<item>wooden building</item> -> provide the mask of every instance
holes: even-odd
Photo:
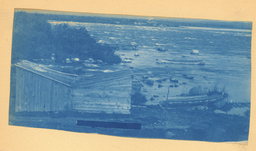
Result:
[[[98,71],[92,71],[88,70],[88,73],[81,75],[69,74],[57,71],[47,67],[46,65],[41,65],[24,60],[16,64],[16,89],[15,112],[43,112],[54,111],[52,112],[61,111],[72,111],[94,113],[105,113],[110,114],[114,113],[121,114],[130,114],[131,102],[131,78],[129,70],[116,71],[112,72]]]

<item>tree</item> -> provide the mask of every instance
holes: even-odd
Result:
[[[67,24],[51,25],[48,21],[49,16],[43,14],[31,13],[21,12],[15,12],[13,32],[12,60],[15,62],[19,59],[25,59],[29,60],[38,59],[49,59],[54,52],[57,62],[61,62],[68,58],[73,57],[77,57],[83,59],[93,58],[94,59],[99,59],[105,62],[110,63],[120,63],[121,61],[120,57],[114,54],[115,50],[116,49],[108,45],[102,45],[98,43],[93,39],[85,28],[77,28],[71,27]]]
[[[13,60],[22,59],[27,59],[29,60],[43,58],[50,58],[52,49],[52,44],[50,40],[48,40],[52,37],[51,32],[51,26],[45,20],[41,20],[37,18],[37,14],[33,14],[29,15],[27,13],[23,12],[18,12],[20,13],[15,14],[14,20],[13,35],[13,46],[12,50],[13,54]]]
[[[67,57],[78,57],[82,59],[85,59],[92,58],[96,60],[101,60],[108,63],[120,63],[121,61],[120,57],[114,54],[115,50],[115,48],[108,45],[102,45],[96,42],[96,40],[92,38],[86,29],[82,27],[77,29],[78,28],[71,27],[67,24],[58,24],[60,25],[56,25],[53,29],[53,40],[55,48],[56,46],[55,53],[58,61],[62,61]]]

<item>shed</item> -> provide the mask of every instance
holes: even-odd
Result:
[[[102,70],[94,71],[88,70],[87,74],[80,75],[64,73],[56,70],[54,70],[45,65],[37,64],[24,60],[14,65],[16,66],[16,91],[15,110],[16,112],[51,111],[72,111],[92,113],[105,113],[110,114],[114,113],[121,114],[130,114],[131,102],[131,78],[129,70],[121,70],[109,72],[106,72]]]

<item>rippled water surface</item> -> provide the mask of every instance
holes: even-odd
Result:
[[[194,77],[194,80],[189,82],[185,89],[188,89],[196,85],[201,85],[205,86],[210,85],[222,85],[229,94],[229,99],[235,102],[250,102],[251,57],[251,30],[224,29],[218,28],[175,27],[156,27],[142,26],[120,25],[93,23],[68,23],[71,25],[79,27],[85,27],[94,38],[100,43],[106,43],[118,46],[120,48],[115,52],[124,59],[127,58],[132,58],[132,62],[127,65],[134,67],[134,71],[141,69],[147,69],[146,71],[151,72],[152,68],[156,68],[155,72],[161,72],[166,71],[166,77],[172,76],[182,79],[182,74],[188,74]],[[186,64],[183,62],[179,62],[181,60],[203,60],[206,65],[196,65]],[[156,63],[164,59],[175,60],[179,60],[177,63],[168,64],[158,64]],[[194,49],[199,50],[199,55],[189,54]],[[157,48],[168,50],[164,52],[157,51]],[[133,56],[137,53],[138,57]],[[137,49],[133,49],[135,45]],[[142,74],[147,74],[146,72]]]

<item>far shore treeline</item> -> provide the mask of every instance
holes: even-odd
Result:
[[[13,34],[12,53],[12,63],[16,62],[20,59],[32,60],[35,59],[50,59],[53,53],[54,53],[56,59],[56,63],[61,63],[67,58],[72,58],[77,57],[80,59],[85,59],[92,58],[95,60],[101,60],[106,63],[112,64],[113,63],[121,63],[121,58],[114,53],[117,48],[112,45],[97,43],[95,39],[93,39],[85,28],[78,28],[71,27],[67,24],[61,24],[52,26],[48,21],[50,20],[59,21],[66,21],[111,24],[134,25],[139,26],[172,27],[187,27],[185,26],[194,27],[221,28],[242,29],[251,30],[252,24],[249,22],[239,22],[191,19],[186,19],[150,17],[140,17],[132,16],[112,15],[88,14],[80,15],[82,14],[75,15],[71,13],[62,13],[51,11],[21,10],[17,9],[14,14]]]
[[[106,44],[102,44],[96,43],[96,40],[92,38],[88,32],[85,28],[75,28],[71,27],[67,24],[51,25],[45,16],[41,14],[34,14],[23,12],[16,12],[14,17],[13,38],[12,55],[12,59],[13,63],[18,61],[20,59],[32,60],[35,59],[50,59],[54,53],[56,63],[61,63],[67,59],[65,58],[78,58],[84,60],[89,58],[93,58],[95,60],[102,60],[102,61],[110,64],[117,63],[121,63],[121,58],[114,53],[117,48]]]

